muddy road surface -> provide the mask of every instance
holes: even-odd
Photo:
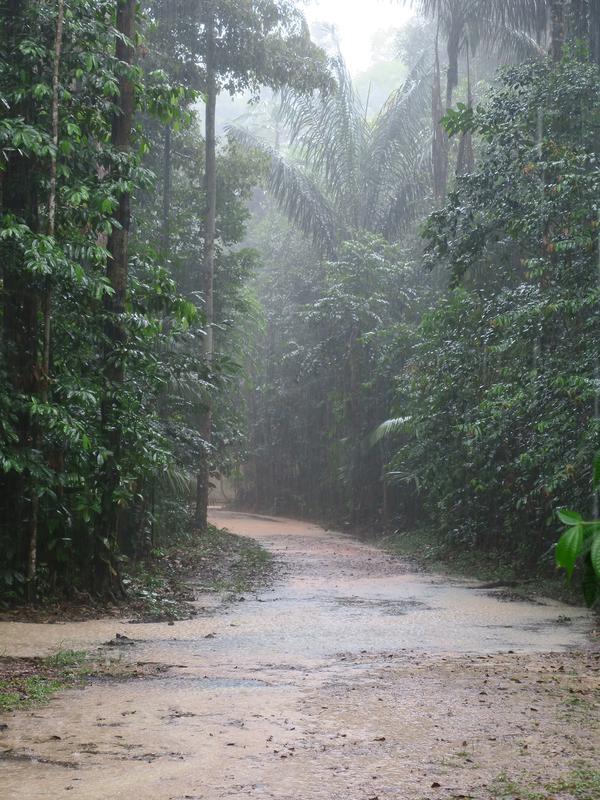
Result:
[[[413,574],[402,561],[373,547],[306,523],[214,510],[211,521],[234,532],[255,538],[273,553],[278,564],[275,585],[257,595],[240,596],[225,606],[199,595],[200,615],[187,622],[135,625],[116,619],[48,625],[0,622],[0,652],[11,655],[42,655],[62,648],[91,649],[121,633],[137,641],[122,649],[122,659],[170,665],[164,676],[120,682],[99,681],[86,688],[62,692],[45,707],[3,717],[7,728],[0,731],[0,798],[32,800],[221,800],[225,798],[267,798],[275,800],[406,800],[432,798],[598,798],[600,787],[600,661],[594,645],[593,620],[586,611],[543,600],[537,603],[503,601],[471,583]]]

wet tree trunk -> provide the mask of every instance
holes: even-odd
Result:
[[[473,171],[474,167],[474,155],[472,133],[469,131],[463,134],[460,140],[457,160],[456,175],[462,175],[467,174]],[[467,107],[472,110],[473,104],[473,98],[471,80],[470,57],[470,47],[468,38],[465,45],[467,62]]]
[[[57,0],[57,9],[54,48],[51,119],[53,148],[50,167],[50,187],[48,203],[48,235],[54,238],[56,219],[57,182],[57,152],[59,137],[59,81],[64,19],[64,0]],[[51,280],[47,278],[45,288],[41,298],[42,326],[42,358],[35,371],[38,378],[38,388],[42,402],[48,402],[51,336],[51,315],[52,295]],[[37,567],[38,541],[39,499],[37,493],[33,490],[30,501],[29,535],[27,568],[27,593],[29,602],[35,601]],[[34,447],[39,450],[41,446],[41,437],[38,430],[33,430],[32,437]]]
[[[119,416],[119,393],[124,381],[124,366],[123,351],[127,338],[123,317],[125,309],[128,279],[128,243],[131,213],[129,192],[122,192],[115,217],[117,223],[108,240],[109,259],[107,265],[107,279],[114,293],[105,299],[107,318],[106,327],[107,349],[105,356],[105,395],[102,405],[102,421],[108,449],[111,454],[106,460],[103,478],[102,517],[96,543],[95,574],[96,588],[100,593],[109,594],[119,587],[118,572],[111,557],[115,550],[118,536],[118,510],[114,496],[120,482],[118,468],[121,451],[121,430]],[[113,119],[111,141],[115,150],[128,155],[131,145],[131,132],[135,107],[134,85],[126,68],[133,64],[134,52],[135,19],[137,0],[117,0],[117,31],[125,38],[117,37],[116,58],[123,68],[119,78],[119,108]]]
[[[596,0],[570,0],[563,9],[563,27],[566,32],[563,36],[586,46],[592,61],[596,64],[600,64],[600,3]]]
[[[562,57],[565,40],[565,0],[551,0],[550,14],[551,20],[551,43],[550,50],[552,57],[556,61],[560,61]]]
[[[214,353],[213,325],[214,321],[214,271],[216,224],[216,114],[217,85],[215,67],[215,19],[214,6],[212,2],[207,12],[206,23],[207,44],[206,49],[206,101],[205,124],[205,182],[206,210],[203,273],[203,284],[205,304],[206,334],[204,341],[204,355],[207,366],[210,371]],[[197,476],[195,524],[200,531],[205,531],[208,524],[207,518],[210,483],[210,448],[212,432],[212,409],[209,402],[201,424],[201,433],[206,445],[206,454],[199,468]]]
[[[459,59],[462,39],[465,23],[460,9],[453,9],[448,32],[447,46],[448,66],[447,71],[446,94],[446,111],[452,107],[454,89],[458,86],[459,78]]]
[[[447,135],[440,122],[443,116],[443,110],[441,94],[441,72],[439,52],[439,31],[440,23],[438,19],[435,41],[435,57],[432,92],[432,123],[433,127],[432,150],[432,156],[434,187],[434,192],[436,200],[441,203],[445,199],[448,173],[448,142]]]
[[[351,460],[350,504],[351,510],[351,519],[353,526],[359,523],[361,513],[363,490],[362,461],[361,452],[362,438],[360,428],[360,421],[358,404],[360,388],[358,357],[358,333],[352,328],[349,339],[347,361],[348,368],[347,389],[349,418],[348,437],[351,448],[350,456]]]
[[[60,67],[62,48],[64,17],[64,0],[57,0],[57,16],[54,51],[53,85],[52,98],[52,134],[53,152],[51,157],[50,178],[50,188],[48,206],[48,235],[54,238],[56,223],[57,197],[57,157],[59,138],[59,113],[60,109],[59,92]],[[51,337],[51,288],[47,285],[43,306],[43,351],[42,370],[45,399],[47,399],[50,365]]]
[[[596,64],[600,64],[600,4],[595,0],[590,0],[589,5],[589,20],[588,18],[590,54],[592,59]]]
[[[172,129],[170,124],[165,126],[164,137],[163,189],[162,223],[161,242],[163,253],[167,259],[170,254],[170,214],[172,183]]]

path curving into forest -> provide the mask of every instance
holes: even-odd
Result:
[[[212,522],[258,541],[273,553],[279,565],[274,586],[256,595],[247,595],[228,606],[211,606],[206,596],[198,599],[205,612],[190,621],[132,626],[113,619],[57,625],[0,622],[0,650],[13,655],[41,654],[61,647],[82,648],[101,644],[119,631],[139,641],[135,647],[123,648],[123,658],[171,665],[163,676],[120,683],[100,681],[83,690],[65,691],[45,708],[13,716],[0,736],[0,798],[91,800],[215,800],[252,797],[285,800],[403,800],[445,797],[499,798],[509,778],[516,786],[540,786],[594,772],[600,747],[597,720],[600,691],[600,661],[590,638],[593,622],[588,612],[545,600],[537,603],[503,601],[473,583],[416,574],[400,559],[346,536],[303,522],[213,510]]]

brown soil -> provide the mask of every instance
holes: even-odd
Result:
[[[278,581],[270,591],[243,593],[227,608],[205,596],[197,602],[207,613],[172,625],[154,623],[132,628],[113,619],[53,625],[0,622],[0,649],[13,656],[44,655],[65,647],[80,649],[96,646],[120,632],[136,638],[136,645],[116,648],[124,663],[151,662],[169,669],[165,674],[130,682],[98,681],[84,690],[64,691],[45,708],[5,716],[0,737],[1,797],[53,800],[67,796],[76,800],[116,800],[133,796],[151,800],[266,798],[277,800],[420,800],[431,798],[598,800],[600,735],[600,661],[594,645],[594,621],[586,611],[539,598],[538,604],[499,601],[472,583],[412,574],[402,562],[368,545],[308,524],[217,512],[213,521],[253,538],[273,552],[280,565]]]

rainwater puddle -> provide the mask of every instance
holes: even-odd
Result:
[[[183,689],[187,691],[196,691],[220,689],[244,689],[248,688],[265,689],[272,687],[269,682],[258,679],[226,677],[207,677],[185,676],[186,675],[169,678],[152,679],[153,685],[167,690],[176,689],[178,690]]]
[[[356,597],[338,597],[333,601],[338,604],[350,608],[355,608],[368,611],[377,611],[385,615],[394,616],[404,615],[413,611],[432,610],[426,603],[411,599],[396,600],[382,599],[367,599]]]

